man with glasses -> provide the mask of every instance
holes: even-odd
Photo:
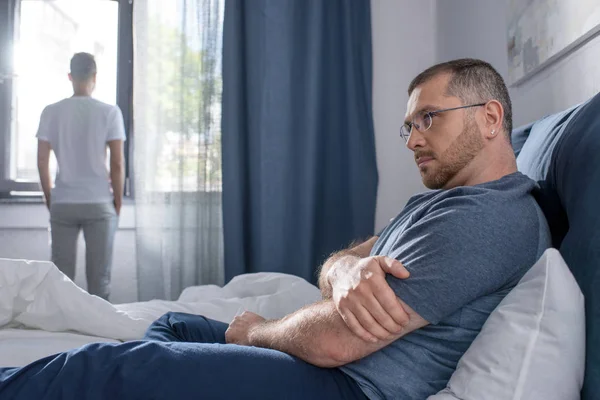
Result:
[[[356,380],[369,398],[423,399],[445,387],[459,359],[475,338],[489,315],[551,243],[547,222],[531,193],[536,186],[535,182],[518,172],[510,137],[512,126],[511,102],[504,81],[491,65],[480,60],[462,59],[433,66],[420,74],[409,84],[409,97],[405,120],[399,132],[412,153],[423,182],[431,191],[412,197],[399,215],[377,236],[360,245],[360,251],[348,250],[339,254],[337,263],[325,264],[321,274],[320,286],[325,295],[330,295],[348,328],[364,341],[387,344],[383,349],[340,368]],[[399,279],[383,269],[377,256],[385,256],[401,262],[410,273],[409,279]],[[402,309],[408,312],[409,322],[405,323],[396,317]]]
[[[97,344],[44,359],[20,369],[0,369],[0,396],[18,399],[35,398],[124,398],[291,399],[424,399],[444,388],[457,364],[495,307],[551,244],[547,224],[531,193],[536,184],[518,172],[509,137],[511,130],[511,103],[502,77],[488,64],[480,60],[464,59],[437,65],[418,75],[410,85],[408,107],[401,133],[413,155],[425,185],[434,190],[412,197],[397,217],[377,236],[331,256],[321,269],[320,283],[323,299],[279,320],[268,320],[247,311],[228,325],[197,316],[169,312],[152,325],[145,336],[148,341],[119,344]]]

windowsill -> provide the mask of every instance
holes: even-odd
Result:
[[[8,196],[4,197],[0,196],[0,204],[34,204],[38,205],[40,204],[44,204],[43,196]],[[132,197],[125,197],[123,200],[123,205],[133,205],[136,203]]]
[[[38,196],[11,196],[9,197],[0,197],[0,204],[43,204],[44,202],[42,197]]]

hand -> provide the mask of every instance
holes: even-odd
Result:
[[[385,279],[386,274],[391,274],[400,279],[405,279],[409,277],[409,273],[400,261],[384,256],[374,256],[360,259],[355,265],[342,271],[337,271],[334,264],[328,273],[328,280],[332,287],[333,297],[337,310],[350,330],[356,335],[366,341],[375,342],[379,340],[388,340],[401,333],[403,328],[409,322],[409,317],[396,295]]]
[[[113,202],[117,216],[120,216],[121,206],[122,208],[122,202],[120,201],[114,200],[114,202]]]
[[[236,316],[230,324],[225,334],[227,344],[235,344],[247,346],[251,346],[250,339],[250,335],[253,329],[266,321],[265,318],[251,312],[246,311],[242,315]]]

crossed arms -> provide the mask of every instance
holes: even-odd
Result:
[[[377,238],[373,237],[365,242],[331,256],[322,267],[319,279],[323,300],[305,307],[279,320],[267,321],[258,315],[248,312],[234,319],[225,335],[228,343],[269,348],[285,352],[319,367],[337,367],[360,359],[384,347],[405,335],[428,324],[428,323],[398,297],[385,281],[386,274],[391,274],[400,279],[408,279],[408,272],[401,263],[396,260],[381,256],[369,257],[370,252]]]

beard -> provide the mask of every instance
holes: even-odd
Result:
[[[425,186],[430,189],[441,189],[464,168],[471,162],[484,146],[484,142],[474,120],[469,120],[460,135],[452,142],[450,146],[439,158],[435,158],[434,162],[437,162],[437,167],[434,166],[424,165],[421,169],[422,180]],[[435,156],[432,154],[428,154],[425,152],[418,155],[429,156]]]

